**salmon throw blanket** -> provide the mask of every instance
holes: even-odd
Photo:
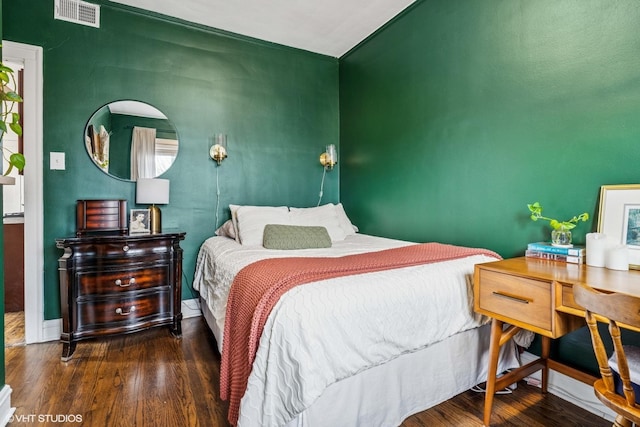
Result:
[[[343,276],[367,273],[462,258],[474,255],[486,255],[500,259],[499,255],[490,250],[464,247],[435,243],[424,243],[374,252],[338,257],[322,257],[318,258],[298,257],[267,259],[255,262],[243,268],[236,276],[231,287],[227,303],[220,376],[221,398],[229,401],[228,421],[232,424],[237,424],[240,402],[245,391],[263,328],[272,309],[284,293],[298,285]]]

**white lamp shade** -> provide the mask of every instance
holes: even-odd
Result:
[[[169,204],[169,196],[170,182],[168,179],[148,178],[138,178],[136,182],[136,204]]]

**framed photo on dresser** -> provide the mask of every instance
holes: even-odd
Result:
[[[129,234],[150,234],[150,220],[149,222],[150,210],[148,209],[131,209],[130,213]]]

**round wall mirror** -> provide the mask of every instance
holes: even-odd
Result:
[[[139,178],[154,178],[159,176],[171,167],[177,155],[179,146],[177,131],[171,121],[158,109],[146,103],[132,100],[123,100],[106,104],[95,112],[88,121],[85,128],[84,141],[87,152],[96,166],[104,172],[113,177],[124,180],[135,181]]]

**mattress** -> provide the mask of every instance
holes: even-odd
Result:
[[[398,426],[409,416],[425,410],[445,401],[486,380],[487,375],[490,328],[488,324],[455,335],[423,349],[402,355],[384,364],[367,369],[332,384],[307,408],[287,423],[286,427],[350,426]],[[502,372],[520,366],[517,348],[511,340],[501,348],[497,372]],[[202,300],[203,316],[212,331],[218,326],[204,300]]]

